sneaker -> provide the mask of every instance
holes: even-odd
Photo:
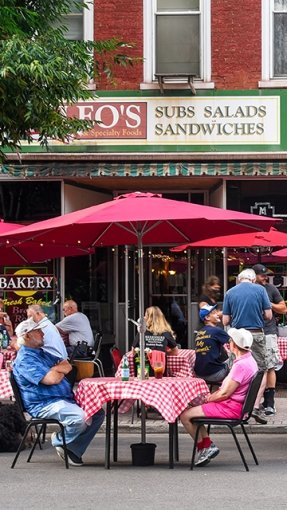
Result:
[[[263,414],[258,408],[254,408],[251,415],[255,420],[257,423],[262,424],[267,424],[267,419],[265,418]]]
[[[265,415],[269,416],[270,415],[275,415],[276,411],[275,407],[273,407],[269,406],[265,408]]]
[[[72,466],[78,467],[83,465],[82,457],[81,459],[72,452],[68,450],[67,449],[68,460],[68,464]],[[55,447],[55,448],[58,455],[64,462],[65,460],[65,455],[64,448],[60,446]]]
[[[209,452],[208,456],[210,460],[216,457],[220,452],[219,448],[213,443],[210,444],[212,445],[208,448]]]
[[[209,448],[204,448],[200,450],[199,451],[197,460],[194,465],[198,467],[202,467],[206,465],[210,462],[210,459],[208,454]]]
[[[219,448],[213,443],[211,443],[210,447],[206,448],[203,449],[199,451],[198,458],[195,464],[195,466],[203,466],[207,465],[210,461],[212,459],[216,457],[220,452]]]

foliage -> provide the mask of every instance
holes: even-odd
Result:
[[[59,22],[62,16],[68,13],[72,4],[75,9],[84,7],[82,2],[70,0],[0,0],[0,103],[2,107],[0,114],[0,151],[6,148],[19,149],[21,140],[32,141],[33,133],[37,133],[41,144],[47,144],[48,138],[56,138],[63,141],[80,130],[86,130],[92,126],[92,122],[65,117],[65,104],[70,104],[91,98],[91,92],[87,87],[91,79],[98,78],[105,75],[108,79],[112,79],[114,67],[118,65],[133,65],[134,59],[124,53],[133,46],[114,38],[106,41],[72,41],[65,38],[66,27]]]

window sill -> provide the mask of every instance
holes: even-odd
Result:
[[[287,88],[287,78],[285,79],[278,79],[259,81],[258,83],[258,87],[261,88]]]
[[[190,90],[189,84],[185,82],[180,82],[176,81],[178,82],[165,82],[164,85],[164,89],[167,90]],[[196,90],[206,90],[213,89],[216,87],[215,86],[214,82],[207,82],[195,81],[194,80],[193,85]],[[152,83],[142,82],[144,83],[140,83],[140,90],[159,90],[160,92],[160,88],[158,82],[150,82]]]

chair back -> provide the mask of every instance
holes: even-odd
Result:
[[[251,380],[248,391],[246,395],[245,400],[242,411],[242,420],[245,416],[245,419],[249,419],[253,410],[255,401],[262,381],[264,375],[264,371],[258,371],[253,377]]]
[[[25,408],[20,391],[17,383],[14,376],[13,372],[11,372],[10,375],[10,382],[13,392],[16,403],[23,418],[25,419],[25,415],[24,413],[26,412]]]
[[[101,331],[100,331],[96,333],[94,339],[94,351],[95,353],[94,358],[96,359],[99,357],[101,349],[103,337],[103,335]]]
[[[110,348],[110,352],[113,364],[115,374],[120,364],[122,357],[121,353],[119,349],[116,345],[115,345]]]

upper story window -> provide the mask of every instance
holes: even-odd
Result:
[[[94,39],[94,30],[93,25],[94,21],[93,8],[93,1],[86,2],[86,7],[78,8],[75,6],[71,6],[71,10],[70,13],[62,17],[64,25],[66,26],[68,30],[65,34],[65,38],[72,40],[86,40],[86,41]],[[84,0],[78,0],[83,3],[84,3]]]
[[[210,43],[210,0],[144,0],[144,82],[149,83],[155,81],[155,73],[180,74],[190,73],[195,75],[197,80],[210,81],[211,72]]]
[[[287,0],[274,0],[273,11],[273,18],[272,23],[273,27],[273,77],[287,77]]]
[[[170,0],[157,0],[155,3],[155,16],[154,20],[155,24],[155,73],[193,73],[200,77],[200,0],[177,0],[177,2]]]
[[[264,81],[259,84],[262,86],[276,86],[276,83],[284,86],[287,85],[287,0],[262,0],[262,80]],[[281,83],[286,81],[286,83]]]

